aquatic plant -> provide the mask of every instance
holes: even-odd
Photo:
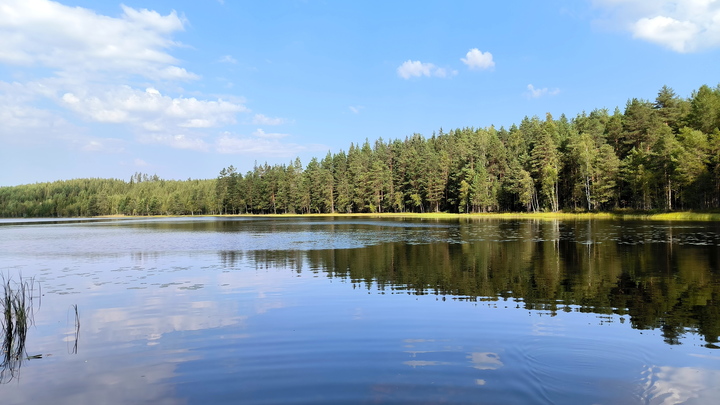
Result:
[[[41,287],[33,278],[25,279],[21,276],[19,281],[14,281],[8,276],[0,275],[2,282],[2,295],[0,299],[0,309],[3,313],[0,317],[0,325],[2,333],[2,354],[0,358],[0,383],[6,383],[16,377],[23,362],[27,357],[25,346],[28,328],[34,324],[35,298],[39,298],[41,294],[35,295],[35,287]],[[38,299],[38,309],[40,303]]]

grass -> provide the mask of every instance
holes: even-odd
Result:
[[[209,217],[267,217],[288,218],[331,217],[344,218],[358,217],[375,218],[408,218],[431,219],[521,219],[552,220],[639,220],[662,221],[720,221],[720,212],[694,212],[690,211],[672,212],[618,210],[610,212],[538,212],[476,213],[464,214],[440,212],[412,213],[326,213],[300,214],[221,214],[211,215],[207,214],[190,216],[186,215],[165,215],[135,216],[115,215],[99,216],[103,218],[126,218],[130,219],[155,218]]]
[[[612,212],[531,212],[525,213],[519,212],[497,213],[475,213],[465,214],[438,212],[414,213],[359,213],[343,214],[339,213],[331,214],[250,214],[226,215],[212,215],[222,217],[278,217],[282,218],[331,217],[347,218],[354,217],[379,218],[408,218],[431,219],[524,219],[551,220],[640,220],[663,221],[720,221],[720,213],[686,212],[669,212],[671,213],[636,211],[614,211]]]
[[[2,313],[0,320],[2,331],[2,354],[0,362],[0,383],[7,383],[16,377],[23,362],[27,357],[25,346],[28,328],[34,324],[35,302],[35,287],[40,285],[33,278],[27,279],[20,277],[20,281],[14,281],[9,277],[2,275],[0,278],[2,282],[2,295],[0,303],[0,309]],[[38,298],[42,295],[38,293]]]

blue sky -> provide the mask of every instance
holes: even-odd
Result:
[[[653,99],[664,84],[685,98],[702,84],[717,85],[720,41],[720,0],[521,0],[502,2],[460,1],[217,1],[95,1],[0,0],[0,186],[85,177],[129,178],[137,170],[170,179],[214,178],[223,167],[233,165],[245,173],[257,163],[287,163],[299,156],[302,163],[368,140],[403,138],[416,132],[428,136],[441,128],[509,126],[527,116],[564,113],[569,117],[597,108],[622,108],[630,97]]]

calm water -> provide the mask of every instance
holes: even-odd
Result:
[[[27,331],[27,356],[36,356],[4,371],[0,392],[1,404],[300,404],[379,403],[436,404],[717,404],[720,388],[720,225],[711,223],[580,221],[438,221],[361,219],[201,218],[183,219],[36,221],[0,220],[0,272],[9,279],[34,277],[43,294],[36,301],[35,325]],[[76,329],[74,305],[78,308],[80,327]]]

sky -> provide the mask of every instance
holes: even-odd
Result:
[[[704,83],[714,87],[720,80],[720,0],[641,0],[385,1],[285,0],[265,1],[215,0],[128,0],[122,3],[102,0],[0,0],[0,186],[92,177],[128,179],[138,171],[169,179],[212,178],[231,164],[244,174],[258,164],[288,164],[298,156],[303,164],[365,141],[401,139],[416,133],[429,137],[440,130],[468,127],[508,127],[527,117],[564,114],[569,118],[597,108],[622,109],[630,98],[653,100],[664,84],[685,98]]]

